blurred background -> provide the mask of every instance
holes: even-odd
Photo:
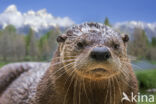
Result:
[[[35,0],[0,0],[0,67],[6,64],[15,62],[36,61],[42,61],[49,62],[52,58],[53,53],[57,47],[56,38],[59,35],[63,33],[66,29],[74,24],[79,24],[85,22],[98,22],[102,23],[111,27],[115,30],[121,33],[125,33],[129,35],[130,39],[128,46],[128,53],[131,60],[132,58],[132,65],[137,76],[139,83],[140,90],[141,94],[151,94],[156,95],[156,5],[155,7],[156,1],[154,0],[106,0],[79,0],[75,1],[71,0],[41,0],[43,1]],[[145,103],[139,103],[142,104],[147,104]],[[156,96],[155,101],[156,103]]]

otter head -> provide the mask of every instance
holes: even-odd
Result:
[[[59,43],[59,48],[61,59],[64,65],[64,67],[68,74],[75,74],[83,78],[94,79],[106,79],[118,74],[121,73],[122,66],[124,65],[123,60],[127,59],[126,44],[128,40],[128,35],[122,35],[114,31],[110,28],[102,24],[96,23],[85,23],[83,24],[74,26],[69,29],[68,29],[66,33],[58,37],[57,40]]]

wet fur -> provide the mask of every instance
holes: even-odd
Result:
[[[44,76],[38,87],[38,91],[34,102],[36,102],[34,104],[79,104],[134,104],[136,103],[122,102],[124,103],[121,102],[122,96],[122,92],[126,92],[129,96],[131,92],[135,92],[133,93],[137,94],[137,82],[134,74],[131,67],[129,66],[126,67],[129,68],[130,72],[128,78],[123,78],[126,76],[120,75],[114,77],[114,78],[107,80],[95,80],[95,81],[84,79],[74,77],[74,78],[65,73],[63,68],[60,72],[59,72],[56,74],[51,74],[64,65],[62,64],[60,65],[51,67]],[[52,64],[55,63],[60,62],[59,58],[58,60],[54,60],[53,59]],[[59,57],[59,51],[57,51],[55,57]],[[63,75],[60,78],[58,78],[58,76],[60,75]],[[62,74],[64,75],[61,74],[64,73],[66,74]]]
[[[14,63],[6,65],[0,69],[0,96],[3,92],[4,91],[5,91],[8,86],[22,74],[25,72],[26,72],[32,69],[33,67],[40,66],[41,63],[29,62],[25,63],[27,62],[22,62],[24,63]]]
[[[74,73],[75,68],[73,70],[72,64],[68,66],[68,64],[72,63],[73,61],[65,63],[62,62],[63,57],[66,61],[72,58],[68,57],[67,58],[67,54],[66,54],[62,52],[64,45],[68,45],[67,44],[61,43],[55,53],[50,66],[49,69],[47,65],[43,65],[42,67],[35,67],[27,72],[22,73],[22,75],[18,75],[18,77],[16,80],[12,80],[10,85],[9,86],[7,85],[0,99],[0,104],[135,104],[137,103],[121,102],[122,94],[122,92],[125,92],[129,97],[131,92],[134,92],[134,94],[137,94],[138,89],[137,85],[137,81],[129,61],[126,57],[127,57],[125,54],[122,62],[124,62],[121,70],[125,70],[126,72],[119,73],[112,77],[107,79],[98,80],[94,80],[81,77]],[[74,33],[75,34],[77,34],[81,35],[78,30],[81,30],[77,27],[73,27],[73,28],[68,30],[67,32],[68,36],[75,37]],[[89,25],[85,24],[78,26],[82,29],[84,25],[87,26],[94,26],[101,29],[110,29],[106,27],[100,28],[102,27],[95,23],[88,23]],[[119,35],[111,31],[108,31],[111,33],[110,37],[114,36],[113,39],[117,39],[115,37],[119,38]],[[64,36],[64,37],[57,40],[62,42],[66,39],[68,39],[68,37]],[[68,55],[71,55],[72,56],[77,55],[77,52],[73,53]],[[90,32],[94,32],[97,30],[93,31],[90,31],[88,27],[87,31]],[[102,34],[105,36],[104,34],[108,34],[106,32]],[[66,69],[70,69],[68,73]],[[69,50],[64,51],[69,53]],[[12,88],[17,88],[13,90],[12,89]],[[74,47],[74,46],[69,45],[69,46]],[[126,51],[126,49],[123,50]]]

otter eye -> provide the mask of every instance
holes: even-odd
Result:
[[[120,45],[118,44],[114,44],[113,48],[115,49],[119,49]]]
[[[83,48],[84,46],[85,45],[81,42],[78,42],[77,44],[78,48]]]

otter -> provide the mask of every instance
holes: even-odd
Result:
[[[70,28],[62,35],[58,36],[57,41],[59,45],[50,64],[33,67],[25,72],[19,75],[16,79],[6,86],[5,90],[1,94],[0,100],[0,104],[136,104],[136,102],[132,102],[124,100],[122,100],[124,92],[129,97],[131,97],[131,93],[137,94],[138,90],[137,81],[131,65],[130,60],[127,55],[127,43],[129,39],[127,35],[120,34],[109,27],[105,25],[98,23],[90,22],[92,23],[84,23],[79,25],[75,25]]]

